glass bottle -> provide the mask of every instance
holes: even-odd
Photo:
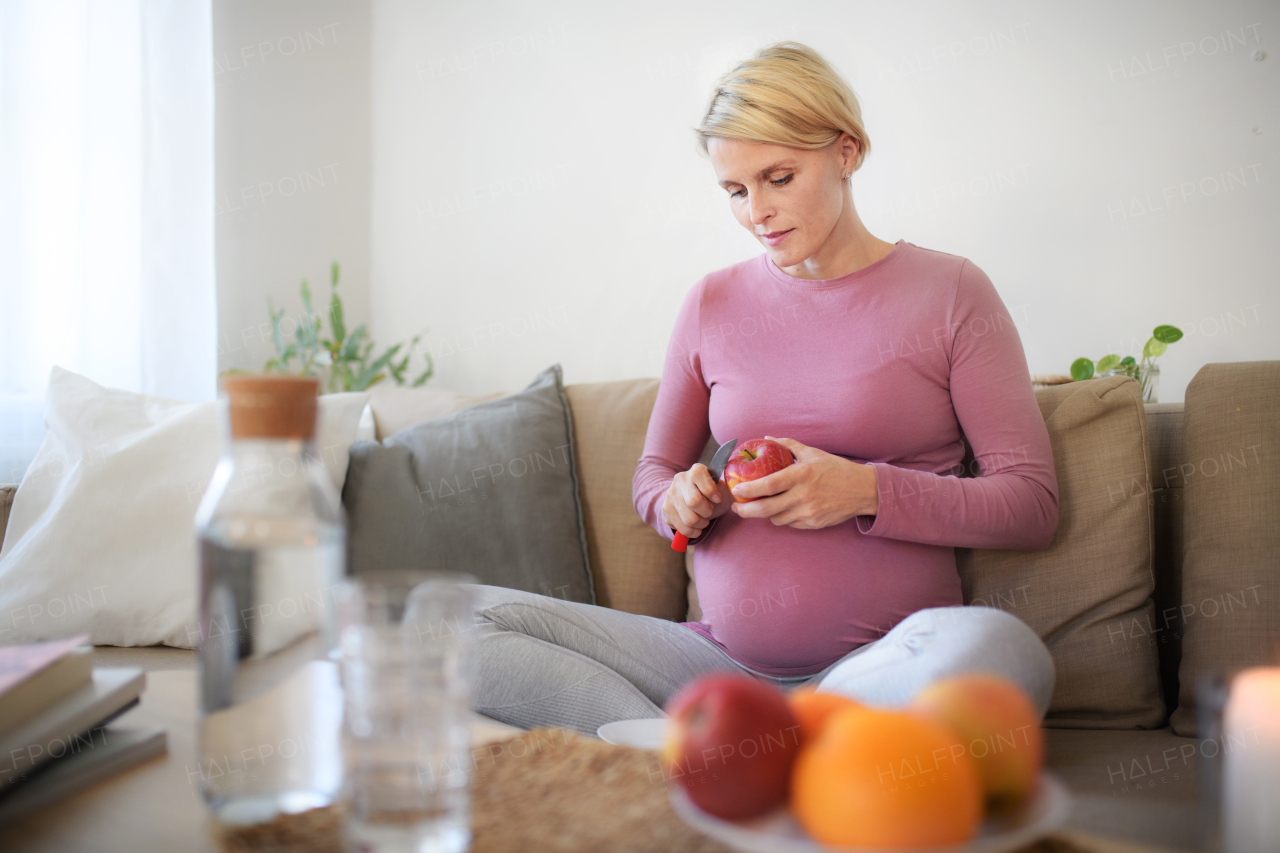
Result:
[[[199,554],[199,715],[197,783],[223,840],[242,850],[275,843],[275,848],[326,849],[340,830],[342,696],[331,638],[333,591],[345,573],[345,518],[337,492],[314,450],[318,383],[310,378],[244,375],[225,379],[224,452],[195,516]]]

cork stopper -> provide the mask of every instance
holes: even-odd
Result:
[[[265,375],[237,375],[224,378],[223,386],[228,396],[231,434],[233,438],[288,438],[309,439],[313,437],[315,430],[319,383],[317,379],[308,377]]]

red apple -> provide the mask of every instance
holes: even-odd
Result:
[[[759,479],[791,465],[796,461],[791,451],[778,442],[768,439],[751,439],[737,446],[726,464],[723,476],[731,491],[738,483]],[[734,495],[735,502],[751,502],[759,498],[741,498]]]
[[[707,813],[729,820],[738,820],[764,814],[787,801],[791,769],[800,744],[800,726],[782,692],[752,677],[734,673],[711,673],[690,681],[668,700],[665,709],[670,716],[666,738],[661,751],[662,764],[671,782],[682,786],[694,804]]]

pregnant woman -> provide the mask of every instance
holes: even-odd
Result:
[[[762,50],[721,79],[697,133],[736,220],[765,248],[757,257],[708,274],[687,293],[677,318],[633,487],[635,510],[666,540],[677,531],[691,537],[702,621],[681,623],[485,585],[477,586],[475,710],[517,726],[557,725],[592,733],[606,721],[659,716],[668,697],[698,674],[722,670],[744,673],[787,690],[808,683],[867,702],[897,706],[937,678],[974,669],[999,673],[1022,685],[1043,716],[1053,691],[1054,669],[1048,650],[1022,621],[999,609],[963,606],[954,547],[1038,550],[1048,547],[1058,520],[1057,485],[1047,430],[1038,409],[1020,339],[1002,299],[984,272],[963,257],[871,236],[854,207],[849,179],[867,156],[869,145],[856,96],[839,74],[811,49],[789,41]],[[742,503],[698,461],[710,436],[718,442],[772,436],[794,453],[796,464],[736,488]],[[964,434],[983,476],[960,478]]]

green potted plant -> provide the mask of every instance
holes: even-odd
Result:
[[[1168,345],[1181,339],[1184,333],[1176,327],[1168,324],[1155,327],[1152,336],[1143,347],[1142,360],[1138,361],[1131,356],[1122,357],[1115,354],[1104,355],[1096,364],[1087,358],[1078,358],[1070,367],[1071,378],[1077,381],[1089,379],[1095,375],[1126,375],[1134,378],[1140,382],[1144,402],[1157,403],[1160,367],[1154,362],[1156,358],[1165,353]]]
[[[340,270],[338,261],[331,264],[331,296],[329,310],[330,337],[321,337],[322,319],[315,314],[308,282],[303,278],[300,289],[304,313],[297,323],[291,339],[282,331],[282,322],[286,317],[284,309],[276,310],[268,299],[276,356],[266,363],[263,371],[321,377],[322,392],[363,391],[388,377],[398,385],[409,383],[413,388],[423,385],[433,373],[433,362],[429,353],[424,353],[425,370],[410,379],[407,369],[422,335],[414,336],[407,347],[397,343],[375,357],[376,344],[369,336],[365,323],[347,331],[342,302],[337,292]]]

